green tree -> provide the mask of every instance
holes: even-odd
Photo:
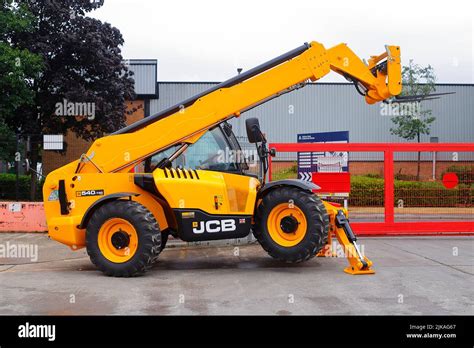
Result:
[[[19,134],[21,130],[5,122],[14,117],[22,117],[17,114],[19,108],[33,105],[35,95],[32,86],[34,82],[38,77],[43,67],[41,56],[33,53],[29,50],[16,44],[13,39],[17,34],[24,34],[32,31],[35,24],[35,18],[27,9],[26,5],[21,5],[12,0],[0,0],[0,160],[7,162],[9,167],[14,164],[19,165],[21,159],[16,153],[19,148],[17,148],[17,138],[15,133]],[[19,171],[17,167],[14,171]]]
[[[421,142],[421,136],[430,134],[432,124],[436,119],[432,114],[432,110],[423,108],[422,101],[415,101],[410,103],[409,107],[401,107],[398,109],[403,111],[398,115],[391,118],[395,126],[389,129],[391,133],[407,140],[412,140],[416,139],[418,143]],[[404,66],[402,70],[402,79],[403,87],[401,96],[426,96],[435,91],[436,76],[434,70],[430,65],[423,67],[410,60],[408,66]],[[417,180],[420,180],[420,169],[421,155],[418,151],[417,172]]]
[[[31,12],[35,19],[34,29],[28,32],[19,32],[12,39],[13,43],[41,56],[44,62],[44,68],[40,77],[33,81],[34,100],[32,104],[19,107],[16,114],[6,118],[6,122],[10,127],[21,129],[22,134],[66,134],[69,130],[86,140],[92,140],[125,126],[125,101],[133,98],[133,80],[122,58],[120,47],[124,42],[120,31],[109,24],[87,16],[87,13],[103,6],[103,0],[73,0],[51,1],[16,0],[17,6],[24,6]],[[78,103],[92,105],[94,109],[94,118],[84,116],[76,113],[67,115],[57,113],[57,105],[65,100],[70,103]],[[40,157],[41,137],[31,137],[29,156],[34,169]],[[35,196],[36,182],[32,182],[31,198]]]
[[[12,40],[14,36],[30,32],[33,30],[35,19],[27,9],[25,5],[20,5],[12,0],[0,0],[0,107],[0,120],[3,132],[7,131],[4,127],[4,120],[14,117],[19,117],[14,113],[22,106],[32,105],[34,101],[34,92],[32,88],[33,83],[41,71],[42,67],[42,60],[40,56],[18,45]],[[16,128],[12,127],[12,131],[17,132]]]
[[[11,162],[14,158],[16,146],[16,140],[14,132],[0,119],[0,161]]]

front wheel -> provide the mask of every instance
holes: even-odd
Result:
[[[313,257],[323,248],[327,241],[329,226],[329,217],[322,201],[315,194],[292,187],[280,187],[274,189],[264,196],[257,209],[255,216],[255,223],[253,231],[255,237],[271,257],[289,263],[295,263],[305,261]]]
[[[117,200],[103,205],[96,210],[88,224],[86,232],[86,242],[87,252],[92,262],[106,275],[118,277],[129,277],[143,274],[156,260],[161,250],[161,236],[159,227],[152,213],[139,203],[133,201]]]
[[[162,251],[166,246],[167,242],[169,238],[169,232],[163,231],[165,232],[161,232],[161,242],[160,251]]]

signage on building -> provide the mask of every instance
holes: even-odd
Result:
[[[64,141],[63,139],[63,135],[43,135],[43,149],[46,150],[63,150],[63,145]]]
[[[307,181],[312,181],[312,173],[327,173],[348,172],[349,167],[348,156],[347,152],[322,152],[298,152],[297,161],[298,159],[298,178]],[[335,132],[329,132],[311,133],[297,134],[297,143],[349,143],[349,131],[337,131]]]

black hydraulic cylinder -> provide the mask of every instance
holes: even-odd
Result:
[[[337,214],[336,215],[336,226],[339,228],[343,228],[347,237],[351,243],[353,243],[358,240],[356,236],[353,232],[351,228],[348,220],[342,210],[339,210]]]
[[[339,210],[337,214],[336,215],[336,226],[339,228],[343,228],[344,231],[349,241],[353,244],[356,249],[356,250],[359,255],[360,261],[362,264],[363,268],[367,268],[368,266],[367,262],[366,261],[360,253],[358,246],[354,243],[358,240],[351,228],[348,220],[342,210]]]

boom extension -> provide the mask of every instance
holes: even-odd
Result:
[[[328,74],[332,70],[344,76],[355,84],[358,89],[364,96],[367,103],[371,104],[399,94],[401,90],[400,50],[398,46],[386,46],[386,52],[378,56],[372,56],[367,65],[350,50],[345,43],[328,49],[318,42],[311,42],[286,53],[270,61],[239,75],[157,114],[150,116],[108,136],[96,140],[88,151],[87,156],[93,160],[80,164],[76,162],[79,172],[98,172],[98,167],[103,173],[118,172],[127,172],[135,165],[152,155],[168,147],[178,143],[194,143],[209,129],[223,121],[238,116],[242,113],[276,96],[312,81],[316,81]],[[136,138],[141,140],[137,145]]]

